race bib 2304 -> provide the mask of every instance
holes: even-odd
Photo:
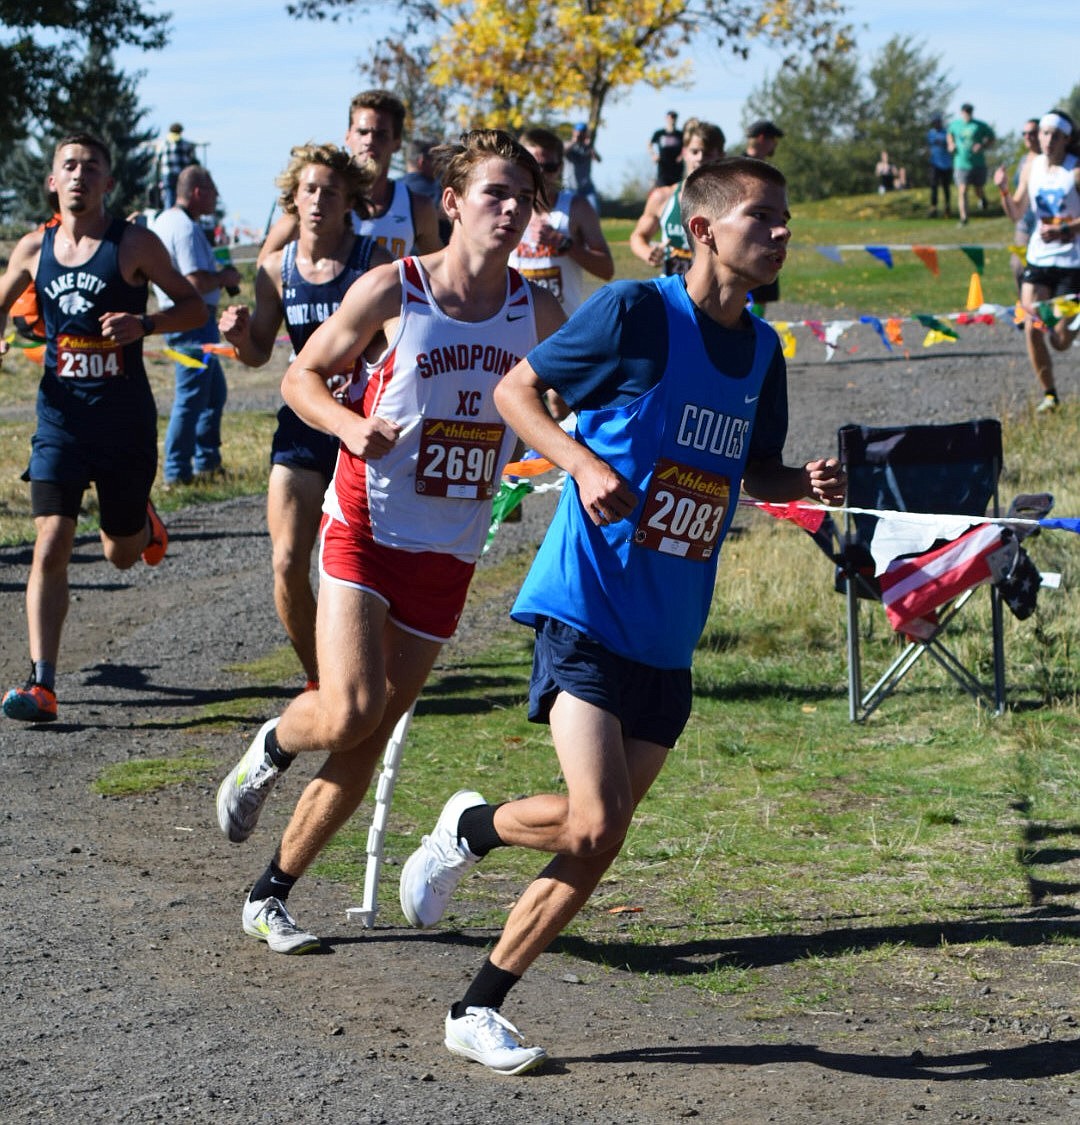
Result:
[[[124,374],[122,349],[120,345],[100,337],[60,334],[57,338],[57,377],[78,380],[100,380],[120,377]]]

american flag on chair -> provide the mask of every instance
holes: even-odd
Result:
[[[995,524],[981,524],[941,547],[921,555],[893,560],[879,577],[883,602],[893,630],[924,640],[936,629],[935,609],[973,587],[990,582],[998,582],[1009,575],[1017,558],[1018,544],[1015,535]]]

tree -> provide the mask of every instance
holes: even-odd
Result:
[[[943,113],[957,88],[941,70],[941,57],[936,55],[924,56],[910,37],[895,36],[882,48],[867,71],[872,94],[868,117],[872,125],[866,129],[867,138],[874,147],[874,161],[880,149],[887,149],[893,164],[907,169],[909,184],[925,184],[928,179],[928,152],[925,137],[930,121],[936,113]]]
[[[784,69],[774,78],[753,91],[743,112],[744,127],[762,116],[781,122],[785,135],[773,159],[787,177],[789,196],[793,201],[851,194],[853,190],[864,190],[865,155],[869,150],[863,136],[866,100],[856,61],[850,58],[832,59],[826,68]]]
[[[642,82],[659,89],[688,83],[693,65],[681,60],[689,47],[710,40],[745,57],[754,41],[769,41],[814,58],[838,56],[851,46],[850,28],[840,23],[845,6],[836,0],[484,0],[395,0],[393,7],[403,21],[400,42],[430,47],[431,81],[453,94],[462,124],[518,128],[528,120],[542,120],[583,106],[593,137],[599,135],[605,105]],[[387,6],[375,0],[295,0],[286,9],[297,18],[334,19]]]
[[[1063,98],[1058,104],[1058,108],[1065,110],[1080,129],[1080,82],[1073,87],[1073,88],[1067,97]]]
[[[910,183],[925,182],[926,150],[925,135],[931,117],[947,104],[956,88],[941,71],[939,56],[927,56],[909,37],[895,36],[871,60],[865,76],[860,74],[855,61],[845,56],[826,61],[825,65],[785,69],[753,91],[743,112],[744,124],[757,117],[769,117],[780,123],[786,135],[774,159],[787,177],[791,199],[802,200],[863,193],[875,185],[873,170],[882,149],[888,150],[892,164],[907,168]]]
[[[88,131],[103,140],[112,152],[115,186],[108,201],[112,210],[121,215],[146,205],[146,192],[154,157],[151,143],[156,134],[140,125],[148,112],[139,106],[137,87],[142,72],[129,76],[117,70],[109,50],[101,44],[92,42],[70,75],[71,88],[55,91],[49,110],[49,127],[32,139],[14,145],[3,167],[5,188],[4,210],[9,221],[34,223],[54,210],[47,199],[45,185],[56,143],[66,135]]]
[[[0,71],[5,77],[0,89],[0,148],[4,148],[49,122],[54,104],[73,88],[72,81],[89,44],[94,42],[106,54],[123,43],[149,51],[163,48],[167,40],[169,15],[148,12],[140,0],[0,0]]]

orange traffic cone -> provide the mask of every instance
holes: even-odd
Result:
[[[983,293],[979,274],[976,272],[971,275],[966,306],[967,311],[974,311],[980,308],[984,303]]]

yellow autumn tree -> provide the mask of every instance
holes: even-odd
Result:
[[[462,126],[493,126],[516,129],[528,121],[546,120],[585,106],[591,133],[597,135],[606,103],[642,83],[657,88],[689,85],[694,64],[686,59],[688,48],[714,43],[745,58],[754,43],[764,41],[783,47],[792,57],[825,59],[846,51],[853,43],[841,0],[391,0],[403,26],[399,39],[425,51],[430,61],[426,76],[431,85],[452,92]],[[298,0],[287,7],[296,16],[323,19],[386,9],[390,4],[367,0]]]

